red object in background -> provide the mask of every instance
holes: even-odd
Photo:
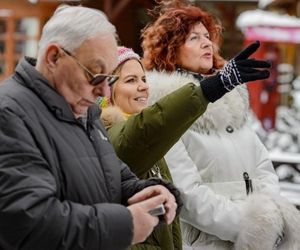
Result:
[[[278,74],[277,70],[277,66],[279,61],[279,50],[274,43],[265,42],[261,42],[261,45],[257,52],[252,56],[258,59],[269,60],[272,64],[270,71],[270,76],[268,79],[255,81],[248,84],[249,95],[250,101],[250,105],[257,117],[261,122],[263,127],[267,130],[269,130],[275,127],[276,109],[279,103],[279,99],[280,97],[277,88],[278,84],[277,79]],[[245,46],[254,41],[246,40]]]

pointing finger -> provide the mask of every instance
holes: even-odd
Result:
[[[245,59],[249,57],[251,55],[259,48],[260,44],[260,42],[258,41],[252,43],[239,53],[235,58],[236,61],[243,59]]]

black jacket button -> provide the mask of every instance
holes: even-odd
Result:
[[[233,127],[229,125],[229,126],[226,127],[226,131],[229,133],[232,133],[234,131]]]

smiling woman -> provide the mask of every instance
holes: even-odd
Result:
[[[114,84],[112,86],[112,101],[114,104],[122,109],[122,111],[128,114],[134,114],[139,112],[146,107],[147,103],[148,95],[148,91],[149,87],[146,81],[145,73],[140,61],[136,59],[127,59],[118,69],[119,80]]]
[[[127,162],[133,172],[139,177],[145,179],[151,177],[156,177],[171,181],[171,175],[163,157],[164,155],[186,129],[191,125],[193,120],[204,112],[208,102],[203,96],[201,90],[191,83],[185,86],[177,92],[165,97],[161,101],[154,105],[147,107],[147,103],[149,94],[149,87],[146,81],[144,68],[139,56],[130,49],[122,47],[118,48],[118,68],[112,73],[120,77],[111,87],[110,105],[103,109],[101,117],[108,131],[112,143],[120,159]],[[131,250],[144,249],[182,249],[181,233],[178,218],[170,225],[162,224],[142,243],[131,247]],[[183,121],[181,124],[176,124],[175,119]],[[190,79],[185,82],[194,82]]]

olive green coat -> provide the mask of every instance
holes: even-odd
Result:
[[[124,161],[138,177],[143,179],[155,176],[171,181],[172,179],[169,170],[163,157],[166,153],[177,141],[181,136],[206,109],[208,102],[203,95],[200,87],[196,87],[193,83],[189,83],[174,92],[163,98],[153,105],[146,108],[140,113],[135,115],[130,116],[127,120],[124,120],[121,111],[116,108],[108,108],[103,110],[102,119],[107,127],[110,139],[120,159]],[[182,249],[182,244],[179,217],[170,225],[159,225],[153,232],[143,243],[131,247],[131,249],[150,250],[160,249],[165,250]]]

